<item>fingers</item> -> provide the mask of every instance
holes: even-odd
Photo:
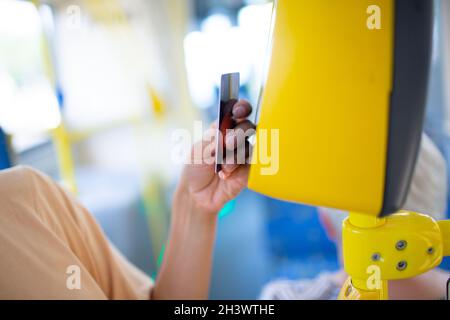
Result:
[[[220,179],[224,180],[228,179],[228,178],[231,174],[232,173],[228,173],[223,170],[222,170],[220,171],[219,171],[218,175]]]
[[[250,129],[254,129],[257,127],[249,120],[245,120],[236,125],[237,126],[233,129],[235,130],[240,129],[244,131],[245,132]]]
[[[245,100],[239,100],[233,107],[232,111],[233,117],[236,120],[241,120],[246,118],[251,114],[252,110],[252,108],[249,102]]]
[[[250,169],[250,165],[246,164],[246,165],[241,166],[233,173],[233,177],[238,181],[241,180],[244,186],[247,182]]]
[[[219,176],[221,179],[225,179],[229,177],[240,165],[238,164],[224,164],[223,166],[222,164],[222,169],[219,173]]]
[[[223,180],[227,180],[228,179],[232,176],[234,181],[235,180],[241,180],[244,185],[247,180],[250,166],[247,163],[246,165],[242,165],[236,166],[234,170],[231,172],[227,172],[223,170],[219,172],[219,178]]]
[[[226,153],[226,160],[224,164],[222,164],[222,169],[219,173],[219,177],[222,179],[228,179],[231,175],[235,176],[235,172],[239,172],[241,167],[246,166],[250,152],[250,145],[247,138],[254,134],[256,128],[254,124],[246,118],[252,113],[252,108],[249,102],[245,100],[238,100],[233,107],[232,111],[234,120],[236,121],[236,125],[233,129],[227,130],[224,142]]]
[[[247,161],[250,153],[250,146],[247,140],[248,137],[254,134],[255,126],[251,121],[247,120],[247,118],[252,112],[252,108],[249,102],[245,100],[239,100],[232,106],[232,115],[236,125],[234,128],[227,130],[224,141],[224,145],[226,152],[225,163],[222,164],[222,169],[218,174],[220,179],[226,179],[236,172],[240,171],[240,167],[246,166]],[[212,128],[218,128],[216,126]]]
[[[248,141],[244,145],[237,149],[232,151],[227,152],[226,162],[222,166],[222,171],[221,169],[222,174],[218,174],[221,179],[226,179],[233,174],[237,170],[241,167],[247,165],[249,162],[249,157],[251,154],[252,147]]]
[[[252,136],[254,134],[256,127],[252,122],[248,120],[244,120],[237,125],[233,130],[228,130],[225,139],[225,148],[228,150],[233,150],[236,148],[238,148],[244,144],[248,137]]]

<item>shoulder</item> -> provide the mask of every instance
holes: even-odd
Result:
[[[28,195],[35,189],[36,189],[39,183],[45,182],[49,178],[35,169],[28,166],[23,166],[21,165],[0,171],[0,198],[5,198],[5,196]]]

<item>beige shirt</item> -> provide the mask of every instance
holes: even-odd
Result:
[[[126,260],[109,242],[92,216],[76,199],[45,175],[26,167],[16,167],[16,168],[0,171],[0,299],[149,299],[152,280]]]

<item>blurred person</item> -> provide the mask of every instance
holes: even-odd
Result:
[[[155,282],[125,259],[108,240],[92,216],[74,197],[45,175],[30,168],[20,167],[0,171],[0,289],[0,299],[206,299],[208,295],[212,257],[218,213],[225,203],[237,196],[247,183],[248,164],[224,164],[218,175],[214,173],[214,134],[210,135],[213,139],[207,139],[206,135],[195,146],[211,147],[212,154],[204,153],[197,155],[192,150],[191,157],[201,157],[200,161],[185,165],[173,199],[171,228],[162,265]],[[255,127],[246,117],[252,112],[249,102],[241,100],[234,105],[232,110],[236,123],[235,129],[246,131]],[[235,152],[244,146],[238,144],[239,139],[232,132],[226,137],[225,146]],[[79,283],[73,279],[79,271]],[[214,126],[209,130],[217,130]]]
[[[403,209],[430,215],[437,220],[445,219],[447,187],[446,172],[446,162],[438,149],[427,135],[423,133],[417,163],[413,175],[410,189]],[[268,283],[261,292],[260,298],[264,300],[333,300],[337,298],[342,287],[348,276],[342,268],[336,272],[322,272],[315,279],[291,280],[278,280]],[[404,299],[441,299],[446,297],[446,283],[450,274],[439,269],[435,269],[411,279],[389,281],[389,299],[399,300]],[[325,208],[319,208],[320,217],[328,235],[336,244],[339,255],[342,261],[342,223],[347,214],[343,211]]]

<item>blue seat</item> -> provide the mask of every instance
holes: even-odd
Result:
[[[269,209],[269,215],[266,226],[270,251],[274,259],[279,259],[279,268],[273,277],[299,278],[308,277],[312,277],[323,271],[337,270],[339,266],[336,247],[334,243],[328,239],[324,229],[321,224],[318,215],[317,208],[315,207],[292,203],[267,198],[267,205]]]

